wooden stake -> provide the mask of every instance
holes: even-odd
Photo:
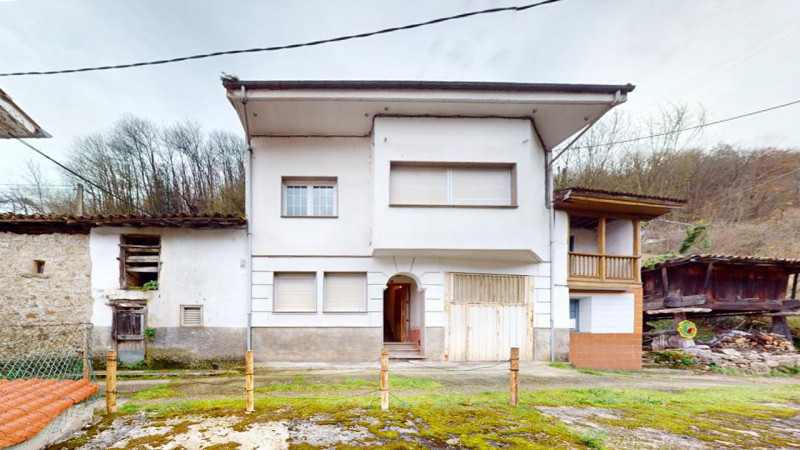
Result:
[[[253,350],[246,350],[246,368],[245,372],[246,380],[246,412],[249,413],[254,411],[254,379]]]
[[[83,379],[91,382],[91,344],[90,346],[91,333],[92,327],[86,324],[84,327],[83,356]]]
[[[107,354],[106,377],[106,397],[107,413],[117,413],[116,395],[117,357],[117,351],[108,351]]]
[[[381,370],[380,373],[380,385],[381,407],[382,411],[387,411],[389,408],[389,398],[388,375],[388,354],[389,356],[388,350],[385,348],[381,350],[380,359]]]
[[[519,347],[511,347],[510,369],[509,392],[509,403],[513,406],[517,406],[518,402],[519,378]]]

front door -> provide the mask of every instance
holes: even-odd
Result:
[[[408,331],[410,328],[410,284],[389,284],[384,292],[384,342],[406,342]]]

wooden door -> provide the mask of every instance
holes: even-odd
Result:
[[[113,308],[112,332],[112,336],[117,345],[117,350],[118,356],[123,364],[130,364],[145,359],[146,344],[144,335],[146,310],[143,308]]]

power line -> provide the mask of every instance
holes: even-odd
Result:
[[[136,205],[130,201],[119,196],[109,191],[56,160],[35,147],[22,139],[12,135],[15,139],[56,165],[81,180],[103,192],[113,198],[129,205],[135,209],[145,214],[152,216],[159,216]],[[178,223],[163,219],[166,222],[179,227],[182,226]]]
[[[680,132],[700,129],[715,125],[740,119],[775,110],[798,104],[800,104],[800,99],[790,102],[754,111],[731,117],[694,126],[673,130],[668,132],[658,133],[640,137],[608,142],[599,144],[572,147],[572,149],[585,149],[635,142],[656,137],[661,137],[675,134]]]
[[[144,66],[159,65],[210,58],[218,56],[240,54],[278,51],[306,47],[310,47],[333,43],[366,38],[379,35],[429,26],[446,22],[463,19],[474,16],[492,14],[504,12],[521,12],[537,7],[564,1],[562,0],[545,0],[520,6],[515,6],[492,8],[468,12],[400,26],[387,28],[374,31],[300,43],[277,46],[230,50],[207,53],[157,60],[124,64],[44,71],[31,71],[0,73],[0,77],[39,75],[49,75],[131,68]]]

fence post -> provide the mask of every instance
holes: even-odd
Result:
[[[83,356],[83,373],[82,377],[84,380],[91,381],[91,333],[92,329],[91,325],[84,324]]]
[[[517,406],[518,402],[519,376],[519,347],[511,347],[510,370],[509,403],[513,406]]]
[[[246,385],[246,412],[249,413],[254,411],[254,379],[253,350],[246,350],[246,365],[245,369]]]
[[[386,348],[382,348],[380,356],[380,385],[381,407],[382,411],[387,411],[389,408],[389,400],[388,377],[388,351]]]
[[[117,351],[107,351],[106,378],[106,404],[108,413],[117,413],[116,394],[117,356]]]

